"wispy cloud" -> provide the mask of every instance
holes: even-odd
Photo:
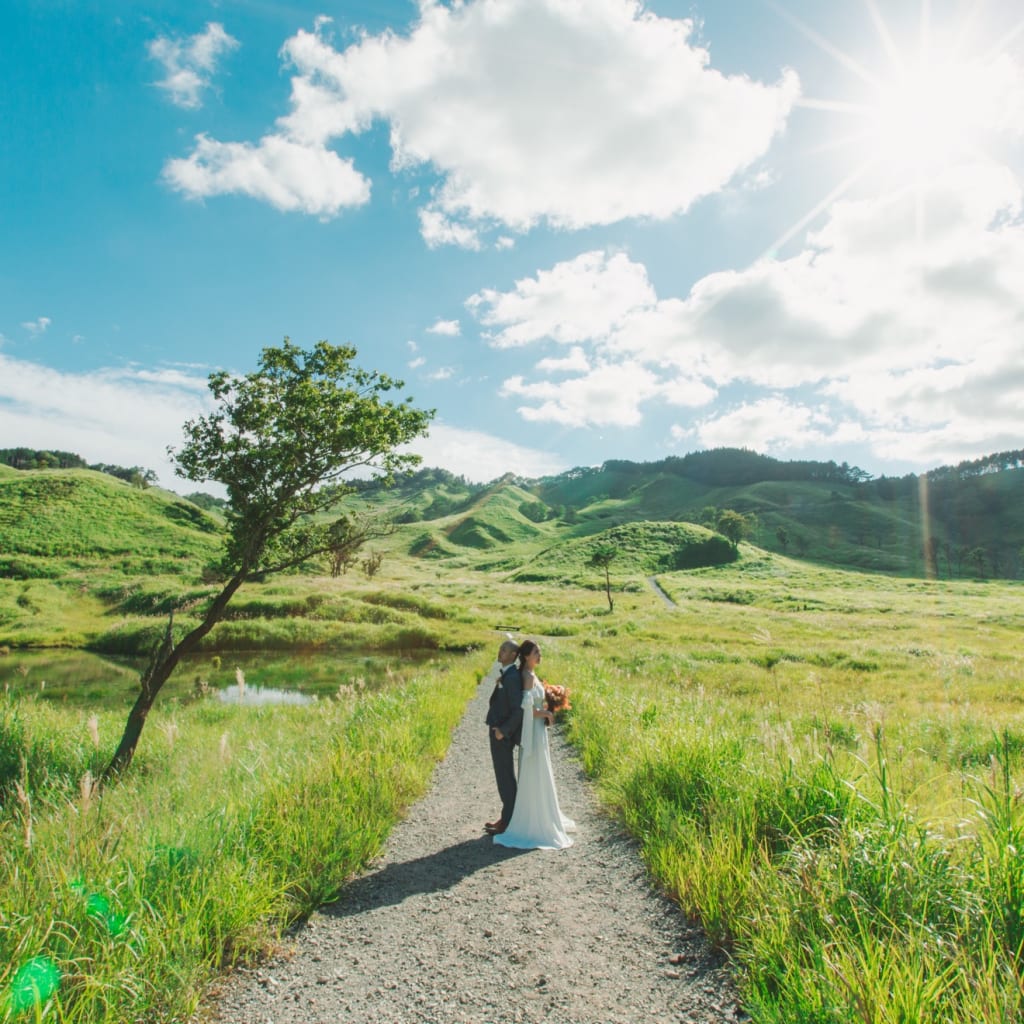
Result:
[[[166,454],[166,446],[181,443],[183,423],[210,408],[206,377],[196,377],[175,369],[103,369],[86,373],[69,373],[0,354],[0,434],[15,444],[77,452],[88,461],[141,466],[155,470],[162,485],[187,490],[192,488],[175,478]]]
[[[427,333],[444,336],[452,337],[456,337],[460,335],[460,322],[457,320],[446,320],[440,319],[427,329]]]
[[[148,43],[149,56],[163,65],[165,77],[156,84],[166,92],[172,103],[185,109],[196,109],[202,106],[202,93],[210,86],[220,58],[241,45],[218,23],[210,22],[203,32],[183,39],[162,35]]]
[[[428,435],[412,444],[409,449],[422,456],[425,465],[441,467],[476,482],[490,481],[509,471],[526,476],[554,475],[570,467],[553,453],[517,444],[480,431],[456,428],[436,421],[431,426]]]
[[[27,331],[35,338],[45,332],[52,322],[50,317],[42,316],[33,321],[22,322],[20,326]]]

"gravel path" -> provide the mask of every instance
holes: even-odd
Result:
[[[227,1024],[471,1024],[544,1021],[550,1024],[620,1024],[655,1021],[707,1024],[749,1020],[738,1006],[726,963],[670,903],[652,890],[633,843],[599,812],[581,770],[556,728],[551,735],[557,785],[563,810],[577,821],[576,845],[565,851],[514,851],[495,846],[480,828],[498,809],[483,720],[488,696],[481,688],[455,732],[449,754],[436,770],[431,790],[393,831],[382,859],[350,885],[337,903],[324,907],[290,937],[279,955],[258,969],[239,969],[225,979],[211,1012],[213,1020]]]
[[[655,576],[649,576],[648,582],[655,594],[659,596],[665,605],[670,608],[674,609],[678,608],[676,602],[662,589]]]

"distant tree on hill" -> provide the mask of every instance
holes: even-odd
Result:
[[[193,492],[185,496],[186,500],[190,501],[199,507],[207,511],[215,510],[222,511],[226,509],[227,505],[227,500],[204,492]]]
[[[139,695],[129,714],[121,741],[104,774],[105,780],[125,770],[131,762],[149,712],[159,692],[182,658],[194,649],[222,618],[232,598],[245,581],[298,567],[316,558],[357,550],[365,540],[386,531],[383,521],[336,512],[339,499],[354,489],[340,479],[345,472],[363,466],[387,477],[418,464],[420,457],[395,451],[425,432],[433,413],[383,399],[386,393],[404,386],[398,380],[353,366],[356,349],[320,342],[306,352],[286,339],[281,347],[263,349],[257,370],[243,377],[232,377],[222,370],[209,375],[209,387],[217,404],[214,412],[185,423],[185,445],[169,452],[180,477],[200,483],[211,481],[224,485],[228,495],[226,549],[219,569],[226,582],[204,611],[201,623],[176,642],[172,615],[163,637],[142,677]]]
[[[718,515],[715,525],[716,530],[736,547],[744,535],[748,526],[746,517],[732,509],[722,509]]]
[[[378,573],[383,561],[383,553],[372,551],[361,561],[361,566],[367,578],[371,579]]]
[[[25,447],[0,449],[0,463],[22,470],[49,469],[88,468],[86,461],[76,454],[62,451],[36,450]]]
[[[544,502],[534,500],[532,501],[523,501],[518,508],[519,512],[526,518],[536,523],[544,522],[549,517],[549,511],[548,507]]]
[[[77,454],[61,451],[37,450],[21,447],[17,448],[0,449],[0,463],[22,470],[61,469],[89,469],[107,474],[123,480],[139,488],[145,488],[156,482],[158,478],[154,471],[137,466],[130,467],[101,463],[89,464]]]
[[[157,482],[158,477],[154,471],[137,466],[127,468],[111,464],[95,463],[87,468],[113,476],[141,489],[144,489]]]
[[[614,610],[610,581],[610,564],[619,554],[619,549],[612,544],[600,544],[592,553],[587,563],[589,567],[603,569],[605,576],[605,587],[610,613]]]
[[[784,553],[788,552],[789,537],[788,533],[784,526],[781,525],[776,528],[776,538]]]

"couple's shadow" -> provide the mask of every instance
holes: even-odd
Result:
[[[494,845],[489,836],[482,836],[455,844],[425,856],[402,862],[390,863],[377,870],[371,870],[347,883],[334,901],[319,908],[319,913],[329,916],[346,917],[360,914],[380,907],[397,904],[412,896],[446,890],[476,872],[531,851]]]

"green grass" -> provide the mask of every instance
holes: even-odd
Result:
[[[108,758],[122,720],[113,713],[71,713],[34,700],[0,701],[0,768],[7,763],[10,782],[0,798],[0,1019],[23,1018],[10,1004],[16,972],[42,957],[55,966],[62,980],[52,996],[28,1010],[29,1017],[95,1024],[141,1019],[182,1020],[192,1013],[215,970],[265,954],[288,925],[339,893],[348,879],[380,851],[385,837],[406,806],[423,791],[436,760],[442,756],[473,684],[438,688],[435,678],[446,666],[436,664],[401,688],[318,703],[311,708],[230,706],[207,701],[185,707],[166,702],[155,715],[129,778],[94,796],[86,784]]]
[[[378,545],[386,558],[376,578],[293,576],[244,587],[207,643],[206,656],[237,651],[476,651],[484,663],[502,630],[540,638],[550,679],[573,690],[568,730],[607,807],[635,834],[654,877],[733,957],[747,1007],[758,1024],[1015,1021],[1024,1016],[1020,970],[1024,932],[1024,700],[1019,632],[1022,584],[1003,581],[929,580],[836,570],[742,543],[736,563],[679,572],[665,559],[681,538],[708,535],[681,522],[631,524],[656,497],[668,517],[680,489],[585,471],[577,481],[588,497],[575,524],[531,523],[517,509],[534,495],[512,482],[463,496],[453,484],[444,517],[405,525]],[[83,807],[78,780],[102,766],[122,723],[116,713],[97,712],[100,749],[90,740],[88,712],[20,696],[5,705],[0,746],[0,922],[0,992],[37,956],[54,957],[64,978],[46,1015],[72,1021],[185,1016],[217,966],[259,954],[286,923],[332,893],[382,839],[445,745],[462,696],[436,707],[415,675],[358,701],[264,710],[159,701],[130,778],[99,802]],[[158,633],[172,604],[184,629],[211,592],[201,575],[217,537],[158,511],[131,553],[119,537],[51,552],[44,537],[9,549],[0,588],[0,645],[84,645],[138,656]],[[915,571],[917,544],[906,502],[864,502],[847,488],[825,501],[820,488],[794,482],[743,488],[770,539],[776,523],[813,528],[814,557]],[[625,554],[612,565],[615,612],[607,611],[600,574],[585,568],[589,548],[603,536],[617,538]],[[685,500],[734,505],[739,493],[689,483]],[[140,496],[114,481],[93,501],[113,517],[122,493]],[[319,786],[330,792],[335,810],[325,817],[302,795]],[[652,573],[676,605],[667,609],[644,581]],[[370,782],[370,768],[391,780],[383,791]],[[13,537],[10,515],[0,521],[0,538]],[[1,489],[26,476],[0,472]],[[202,756],[178,758],[183,742]]]
[[[779,558],[762,564],[665,577],[666,585],[683,604],[672,618],[629,608],[630,634],[622,624],[594,633],[587,651],[548,640],[544,659],[574,691],[570,733],[607,804],[637,837],[653,875],[735,960],[747,1009],[760,1022],[931,1022],[1016,1021],[1024,1012],[1019,967],[1024,936],[1024,710],[1016,696],[1022,665],[1011,614],[1022,597],[1020,585],[932,584],[806,569]],[[743,587],[744,603],[719,600]],[[669,621],[677,623],[674,644],[665,643]]]

